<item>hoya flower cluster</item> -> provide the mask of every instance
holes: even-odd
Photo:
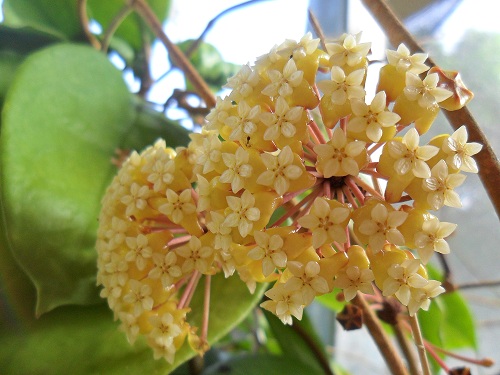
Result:
[[[381,69],[376,94],[368,101],[365,87],[370,43],[360,43],[358,35],[346,35],[320,49],[318,40],[307,34],[298,42],[288,40],[257,60],[253,66],[246,65],[228,81],[229,95],[218,100],[200,134],[192,134],[189,147],[173,150],[160,141],[140,153],[133,152],[123,165],[104,197],[98,237],[98,281],[103,287],[102,293],[132,342],[139,335],[145,336],[157,355],[172,362],[176,352],[187,338],[192,347],[202,352],[207,348],[205,322],[200,335],[189,322],[190,300],[200,278],[222,272],[228,277],[236,273],[253,293],[257,283],[268,282],[273,286],[266,292],[267,300],[260,305],[277,315],[284,323],[291,324],[293,315],[300,320],[304,308],[318,296],[340,288],[348,301],[359,293],[374,293],[374,285],[385,296],[395,296],[412,314],[429,307],[430,299],[443,292],[440,282],[428,279],[425,265],[436,251],[445,254],[450,251],[446,238],[455,230],[456,224],[439,221],[432,213],[444,206],[460,207],[460,199],[454,189],[465,181],[464,172],[478,172],[472,156],[480,151],[481,145],[468,142],[464,126],[452,134],[435,137],[426,145],[421,145],[420,136],[429,129],[443,103],[450,109],[462,105],[445,84],[439,71],[428,72],[425,54],[412,55],[404,45],[387,53],[388,64]]]

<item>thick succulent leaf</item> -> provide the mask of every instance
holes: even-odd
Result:
[[[71,0],[4,0],[2,9],[4,17],[4,24],[8,26],[17,27],[29,27],[52,35],[64,40],[74,39],[82,34],[82,29],[78,18],[77,7],[77,1]]]
[[[35,306],[35,290],[32,283],[14,259],[8,247],[2,220],[0,220],[0,306],[0,332],[14,332],[19,329],[28,325],[33,321]],[[3,214],[2,206],[0,201],[0,215]]]
[[[227,81],[227,79],[237,73],[241,65],[225,62],[216,47],[208,43],[202,41],[197,47],[189,56],[189,60],[213,91],[217,92]],[[187,53],[194,40],[187,40],[178,44],[179,48],[185,53]],[[191,88],[187,81],[187,89]]]
[[[92,306],[68,306],[60,307],[42,316],[31,329],[14,334],[7,332],[0,333],[0,367],[4,375],[17,374],[66,374],[70,368],[73,375],[102,374],[166,374],[196,354],[186,344],[176,355],[175,363],[171,365],[162,359],[154,361],[152,350],[145,344],[145,340],[139,340],[133,345],[128,344],[124,333],[119,330],[110,310],[104,305]],[[250,295],[245,285],[236,276],[225,280],[222,274],[212,277],[212,301],[210,309],[209,341],[212,343],[224,335],[245,317],[260,299],[263,292],[261,287],[254,295]],[[203,286],[196,293],[191,303],[193,319],[199,322],[203,308]]]
[[[161,122],[150,122],[141,106],[134,102],[118,70],[101,54],[85,46],[58,45],[35,53],[22,64],[7,95],[2,116],[2,133],[0,139],[2,174],[1,180],[7,230],[13,255],[32,280],[37,290],[37,315],[41,314],[63,304],[83,304],[96,302],[98,298],[95,283],[96,265],[95,238],[101,195],[117,169],[110,162],[117,148],[142,148],[157,139]],[[179,128],[175,128],[173,143],[181,140]],[[169,138],[169,126],[163,126],[164,137]],[[136,123],[142,130],[135,129]]]

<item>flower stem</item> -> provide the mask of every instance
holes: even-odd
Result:
[[[396,350],[393,344],[384,330],[379,320],[362,295],[358,292],[357,296],[351,301],[363,310],[363,315],[364,323],[378,347],[386,362],[386,363],[393,375],[407,375],[408,372]]]
[[[205,279],[204,298],[204,306],[202,323],[201,334],[201,338],[202,342],[207,342],[209,317],[210,307],[210,299],[211,277],[210,275],[206,275]]]
[[[418,351],[423,372],[424,375],[431,375],[430,365],[427,357],[426,350],[423,338],[421,332],[416,312],[413,316],[410,316],[410,320],[412,331],[414,338]]]

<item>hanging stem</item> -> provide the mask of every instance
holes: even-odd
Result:
[[[415,356],[414,349],[408,339],[402,326],[401,318],[401,314],[398,314],[396,318],[396,323],[392,325],[397,341],[405,357],[408,364],[411,375],[419,375],[420,371],[417,365],[418,362]]]
[[[204,80],[179,48],[179,47],[172,42],[165,33],[160,22],[145,0],[131,0],[131,4],[138,13],[151,28],[154,34],[157,36],[167,49],[173,63],[181,69],[190,83],[192,84],[196,91],[205,102],[208,108],[215,107],[216,101],[208,86]]]
[[[364,298],[363,295],[358,292],[357,296],[351,301],[356,305],[362,309],[364,323],[378,347],[386,362],[386,363],[393,375],[407,375],[408,373],[404,365],[393,344],[384,330],[379,320]]]
[[[128,3],[123,6],[113,18],[107,28],[103,36],[101,44],[101,51],[107,52],[112,37],[115,32],[127,16],[131,13],[133,9],[131,5]]]
[[[416,313],[412,316],[410,316],[410,320],[412,331],[414,338],[418,351],[423,372],[424,375],[431,375],[430,365],[427,357],[426,350],[420,328]]]
[[[97,38],[91,33],[89,25],[89,20],[86,6],[87,4],[87,0],[78,0],[77,7],[79,19],[86,37],[92,46],[96,49],[101,49],[101,44]]]
[[[467,107],[466,106],[456,111],[448,111],[443,109],[444,113],[453,129],[457,130],[460,126],[465,125],[467,129],[470,141],[478,142],[482,144],[484,148],[474,157],[479,167],[479,176],[486,190],[499,218],[500,218],[500,194],[498,194],[498,186],[500,186],[500,163],[491,146],[486,136],[482,131]],[[413,52],[424,52],[424,51],[390,8],[384,0],[363,0],[364,4],[378,22],[393,46],[403,43]],[[426,61],[431,67],[436,65],[430,58]]]

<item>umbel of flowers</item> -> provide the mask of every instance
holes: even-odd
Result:
[[[457,225],[439,221],[433,213],[444,206],[461,207],[460,199],[454,189],[464,182],[464,172],[478,172],[473,157],[482,147],[475,143],[467,143],[466,127],[434,138],[422,146],[419,137],[429,129],[442,104],[451,110],[463,106],[463,100],[440,70],[428,72],[425,54],[411,54],[404,45],[387,53],[388,63],[381,69],[375,96],[368,101],[365,88],[370,44],[359,42],[359,35],[345,35],[320,50],[319,41],[308,34],[298,42],[288,40],[257,59],[254,65],[246,65],[228,81],[229,95],[218,100],[200,134],[192,134],[188,148],[168,149],[161,140],[141,153],[133,152],[121,167],[103,199],[98,238],[98,283],[131,343],[141,334],[146,337],[156,356],[171,362],[186,339],[199,353],[207,350],[207,318],[199,331],[189,323],[190,300],[200,279],[222,271],[227,278],[236,273],[253,293],[257,283],[272,283],[261,306],[277,315],[287,325],[317,296],[340,289],[347,302],[361,293],[396,297],[412,316],[420,309],[428,309],[431,299],[444,291],[439,281],[429,280],[425,266],[435,251],[446,255],[450,250],[446,240]]]

